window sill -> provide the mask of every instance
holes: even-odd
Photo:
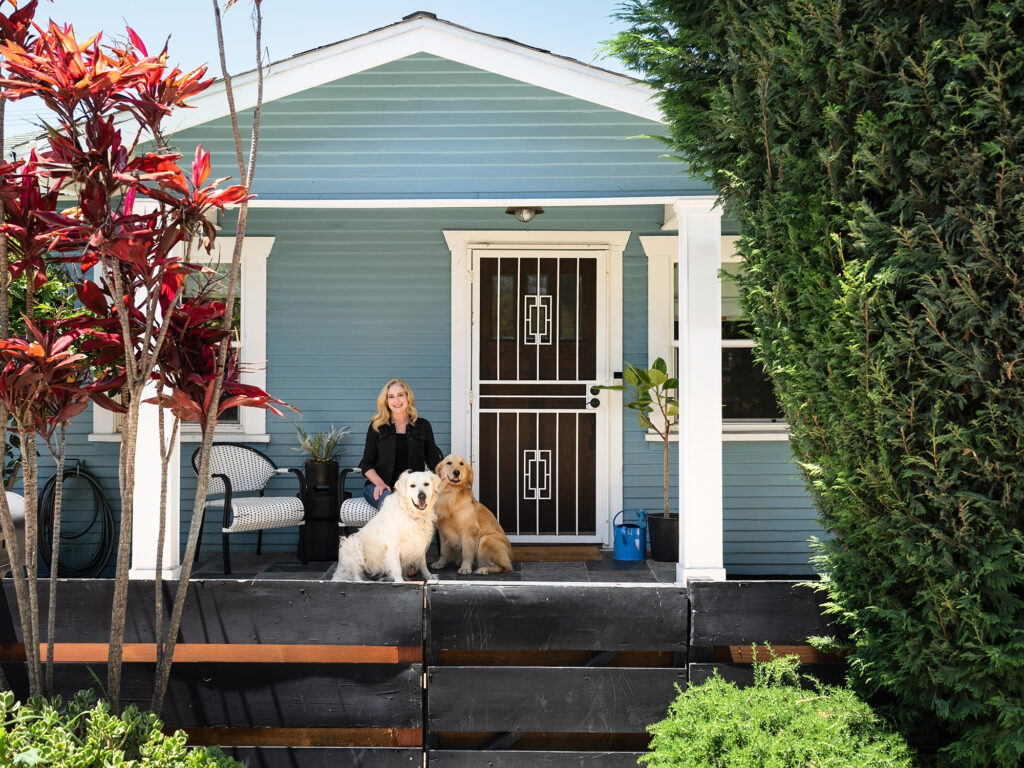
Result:
[[[246,434],[239,432],[223,432],[215,435],[214,443],[230,442],[247,443],[271,443],[271,435],[264,433]],[[106,443],[121,443],[121,434],[97,433],[90,433],[87,438],[89,442]],[[202,441],[202,435],[197,432],[180,433],[180,442],[197,444]]]
[[[729,422],[723,423],[722,434],[723,441],[734,442],[783,441],[789,441],[789,428],[786,422]],[[662,439],[655,431],[647,430],[644,437],[645,441],[650,442],[660,443]],[[670,434],[669,439],[672,444],[679,441],[678,431],[674,430]]]

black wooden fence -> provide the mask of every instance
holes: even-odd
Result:
[[[807,636],[828,633],[815,593],[788,582],[701,583],[690,586],[475,583],[403,584],[209,580],[192,582],[164,714],[168,726],[187,730],[194,744],[219,744],[254,768],[385,767],[427,764],[430,768],[587,766],[591,768],[633,767],[648,743],[646,727],[663,716],[678,687],[705,679],[716,666],[728,677],[743,681],[750,668],[739,662],[752,642],[768,642],[802,654],[809,670],[828,680],[842,675],[842,664],[824,663],[805,647]],[[109,580],[61,580],[56,649],[58,689],[67,693],[93,684],[90,668],[104,681],[112,585]],[[153,680],[154,632],[153,583],[136,581],[130,588],[122,702],[148,707]],[[0,656],[10,680],[24,686],[23,654],[12,583],[6,578],[0,598]]]

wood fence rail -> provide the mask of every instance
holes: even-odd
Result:
[[[678,688],[705,679],[714,669],[743,683],[749,676],[749,644],[766,642],[800,653],[809,671],[825,679],[842,677],[843,664],[816,655],[806,646],[806,637],[830,633],[816,593],[788,582],[721,582],[690,585],[639,585],[472,583],[341,584],[317,581],[241,581],[218,579],[191,583],[163,719],[169,728],[185,728],[194,744],[218,744],[253,768],[388,768],[426,764],[432,768],[580,766],[602,768],[633,766],[648,744],[647,726],[662,717]],[[104,679],[113,583],[109,580],[62,580],[58,590],[57,687],[65,695]],[[122,702],[148,707],[153,680],[154,635],[153,582],[134,582],[130,585]],[[25,690],[24,651],[11,579],[3,579],[0,600],[0,661],[18,693]],[[40,612],[45,616],[47,587],[41,586]],[[171,589],[165,586],[165,605],[170,606]]]

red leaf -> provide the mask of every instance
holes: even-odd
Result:
[[[129,38],[132,44],[141,51],[144,56],[148,56],[148,52],[144,44],[141,39],[131,27],[126,27]]]
[[[89,397],[99,406],[107,410],[119,413],[127,413],[127,408],[118,402],[112,399],[106,395],[98,392],[92,392]]]

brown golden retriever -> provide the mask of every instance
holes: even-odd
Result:
[[[474,498],[472,493],[473,469],[462,456],[451,454],[437,465],[435,472],[441,479],[441,487],[436,506],[436,525],[440,541],[440,559],[430,566],[438,570],[461,555],[460,575],[471,573],[475,562],[477,574],[491,574],[511,571],[511,545],[506,535],[492,512]]]

